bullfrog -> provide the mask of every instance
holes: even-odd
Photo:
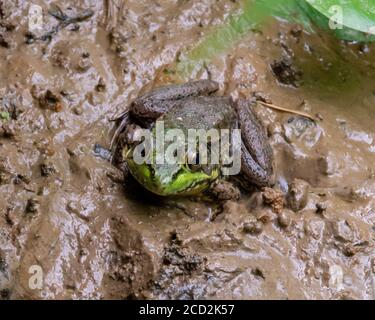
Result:
[[[126,110],[117,120],[118,126],[112,140],[112,145],[117,163],[121,163],[125,174],[130,174],[146,189],[159,196],[171,196],[200,195],[204,193],[210,193],[220,199],[239,198],[239,192],[231,180],[241,181],[245,185],[251,185],[257,187],[264,187],[272,184],[273,168],[273,153],[264,127],[251,107],[251,102],[244,99],[233,100],[232,98],[215,95],[219,88],[218,82],[210,80],[199,80],[181,84],[173,84],[157,88],[135,99]],[[192,164],[188,161],[171,164],[156,164],[154,160],[149,163],[137,164],[134,160],[134,152],[139,142],[134,140],[137,130],[142,128],[151,130],[151,136],[156,136],[155,123],[163,120],[164,130],[179,129],[186,133],[188,129],[241,129],[241,138],[239,142],[241,171],[234,180],[223,177],[220,163],[215,165],[201,164],[197,159],[198,154],[194,155],[196,160]]]

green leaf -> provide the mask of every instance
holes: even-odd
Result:
[[[181,57],[181,61],[177,65],[177,74],[184,77],[193,74],[213,58],[219,54],[232,46],[249,32],[257,28],[271,17],[280,18],[293,23],[297,23],[302,25],[306,31],[313,33],[317,30],[313,26],[313,22],[319,27],[325,30],[332,32],[337,38],[341,39],[364,42],[375,41],[375,35],[371,35],[369,32],[375,25],[375,0],[263,0],[243,0],[243,4],[240,11],[233,14],[227,19],[223,25],[216,28],[206,36],[204,40],[188,53]],[[342,29],[331,29],[332,22],[341,23]],[[336,14],[338,6],[342,9],[342,21],[339,21],[340,15]]]
[[[328,31],[331,31],[337,38],[347,40],[364,42],[375,41],[375,0],[304,0],[299,2],[301,9],[321,28]]]
[[[227,19],[223,25],[217,28],[211,33],[196,47],[185,56],[181,60],[177,67],[177,73],[181,75],[188,75],[200,68],[207,62],[211,60],[213,57],[234,45],[238,41],[249,32],[256,28],[271,16],[282,18],[292,22],[300,23],[305,26],[309,25],[308,19],[297,4],[298,0],[244,0],[243,5],[240,11],[233,14]]]

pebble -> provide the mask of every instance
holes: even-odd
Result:
[[[243,227],[243,231],[250,234],[254,235],[258,235],[262,233],[263,231],[263,223],[259,221],[250,221],[252,222],[248,222],[244,223]]]
[[[44,177],[48,177],[55,173],[56,171],[55,166],[54,168],[53,164],[46,162],[47,163],[43,163],[40,165],[41,175]]]
[[[288,211],[282,211],[278,216],[277,220],[280,227],[284,228],[288,228],[291,224],[291,217]]]
[[[27,202],[26,208],[26,212],[29,213],[37,213],[39,212],[40,204],[38,200],[39,199],[34,198],[30,198]]]
[[[301,210],[306,206],[308,198],[309,184],[305,181],[300,179],[296,179],[290,184],[289,189],[289,191],[287,199],[289,207],[294,211],[297,212]]]
[[[74,114],[78,115],[82,115],[83,111],[83,108],[80,106],[75,106],[74,108],[73,106],[73,110]]]
[[[316,213],[319,214],[323,214],[327,209],[327,204],[325,203],[316,203]]]

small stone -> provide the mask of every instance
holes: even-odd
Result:
[[[9,300],[10,298],[10,290],[8,289],[2,289],[0,292],[0,296],[2,300]]]
[[[102,77],[100,77],[99,81],[95,88],[96,90],[96,91],[100,92],[104,92],[106,88],[106,85]]]
[[[270,206],[273,212],[277,213],[281,213],[282,210],[284,206],[284,194],[280,191],[267,187],[265,188],[264,188],[262,192],[263,200],[265,204]]]
[[[0,33],[0,47],[6,48],[8,49],[12,47],[13,46],[14,46],[12,39],[7,35],[4,33]]]
[[[72,24],[71,25],[68,29],[69,31],[76,32],[80,30],[80,26],[76,23]]]
[[[354,232],[353,232],[351,224],[346,220],[340,220],[332,222],[332,230],[334,237],[338,240],[342,242],[352,242],[354,239]]]
[[[259,268],[257,267],[251,271],[252,274],[263,279],[265,279],[266,278],[263,271]]]
[[[15,125],[12,123],[6,123],[4,124],[3,124],[0,133],[2,130],[2,135],[4,138],[8,138],[10,139],[15,138],[16,134],[16,132]]]
[[[275,61],[270,65],[273,72],[278,81],[279,82],[286,85],[290,85],[294,87],[299,87],[301,83],[302,75],[302,71],[297,68],[293,63],[292,59],[288,57],[285,57],[280,60],[276,61]]]
[[[283,133],[283,129],[282,125],[278,122],[272,123],[270,123],[267,128],[267,132],[268,136],[272,137],[273,136],[278,135],[282,135]]]
[[[42,95],[42,91],[43,91],[41,87],[34,84],[31,88],[30,91],[31,94],[34,99],[40,99],[38,98]]]
[[[224,181],[216,181],[212,186],[211,191],[213,195],[217,200],[221,201],[236,200],[240,199],[241,195],[241,194],[238,188],[236,188],[232,183],[222,180]]]
[[[0,171],[0,185],[4,184],[8,184],[10,182],[10,178],[8,174],[2,171]]]
[[[60,112],[63,108],[62,104],[58,95],[49,90],[48,90],[38,98],[40,108],[51,110],[56,112]]]
[[[27,202],[26,208],[26,212],[29,213],[37,213],[39,212],[40,204],[38,200],[39,199],[34,198],[30,198]]]
[[[29,176],[27,176],[23,174],[17,174],[14,178],[13,183],[17,185],[21,184],[22,182],[26,184],[29,184],[31,181],[31,177]]]
[[[301,210],[306,206],[308,198],[309,185],[306,181],[299,179],[295,179],[290,185],[288,194],[287,199],[289,207],[294,211],[297,212]]]
[[[297,26],[293,27],[290,31],[290,34],[294,37],[298,39],[300,38],[303,33],[303,29],[299,26]]]
[[[349,243],[350,244],[346,244],[343,248],[343,253],[348,257],[352,257],[361,250],[357,247],[356,247]]]
[[[54,164],[48,163],[43,163],[40,165],[41,175],[45,177],[49,177],[50,176],[56,172],[56,170],[53,165]]]
[[[85,72],[90,68],[92,64],[89,53],[83,53],[77,65],[76,69],[80,72]]]
[[[272,218],[271,218],[270,214],[267,213],[262,215],[257,219],[264,224],[266,224],[270,222],[271,222]]]
[[[244,223],[243,227],[243,231],[250,234],[254,235],[258,235],[262,233],[263,231],[263,223],[259,221],[250,221],[252,222],[248,222]]]
[[[76,214],[79,214],[80,212],[79,208],[76,202],[72,201],[69,201],[67,204],[66,208],[68,212]]]
[[[73,110],[74,114],[78,115],[82,115],[83,113],[83,108],[80,106],[76,106],[72,108],[74,109]]]
[[[291,225],[291,221],[292,221],[289,213],[285,211],[284,211],[279,214],[277,219],[279,226],[283,228],[287,228]]]
[[[325,203],[317,203],[316,206],[316,213],[319,214],[323,214],[327,209],[327,204]]]
[[[252,96],[256,101],[260,101],[268,104],[272,104],[272,101],[270,97],[265,93],[261,91],[255,91],[257,92],[253,92]]]

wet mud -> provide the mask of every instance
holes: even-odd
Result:
[[[30,2],[2,0],[0,4],[0,252],[0,299],[277,299],[375,299],[375,121],[373,115],[375,100],[375,47],[334,41],[320,34],[308,35],[294,26],[274,21],[250,34],[233,48],[219,55],[190,79],[210,78],[220,83],[220,94],[257,99],[312,114],[316,121],[266,108],[259,103],[256,110],[266,127],[275,156],[276,185],[272,188],[243,192],[240,201],[227,201],[223,205],[195,199],[161,199],[150,194],[131,181],[124,181],[120,170],[109,163],[107,151],[115,126],[112,118],[125,109],[140,93],[167,83],[188,81],[174,71],[181,55],[195,46],[212,26],[222,23],[241,4],[235,1],[134,1],[109,0],[61,1],[34,0],[43,8],[43,24],[40,30],[30,32],[27,18]],[[43,283],[41,289],[30,288],[31,266],[41,266]]]

